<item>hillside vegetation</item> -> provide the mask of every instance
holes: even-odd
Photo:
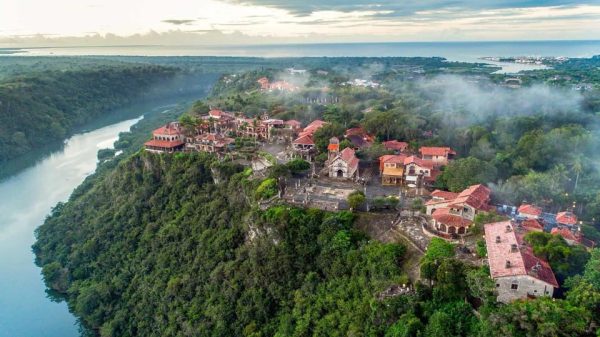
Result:
[[[172,79],[177,71],[173,68],[155,66],[119,65],[60,71],[56,70],[28,73],[24,75],[12,76],[0,82],[0,163],[10,160],[48,143],[60,141],[67,137],[78,127],[108,113],[116,108],[132,102],[142,97],[153,98],[148,94],[151,88],[161,82]]]
[[[492,283],[486,270],[468,266],[453,257],[451,246],[441,240],[435,241],[424,259],[422,274],[431,281],[420,285],[410,294],[391,297],[379,296],[390,286],[408,282],[401,268],[406,247],[372,241],[353,228],[353,215],[347,212],[329,213],[312,209],[306,210],[276,205],[263,212],[251,207],[259,181],[252,180],[238,165],[217,163],[213,157],[203,154],[156,155],[141,152],[89,180],[76,191],[68,203],[58,205],[44,225],[38,229],[34,251],[46,282],[95,335],[106,336],[411,336],[593,336],[588,324],[598,318],[600,286],[596,269],[600,257],[596,251],[582,275],[570,281],[576,290],[564,300],[542,299],[500,307],[495,304]],[[475,316],[473,308],[479,308],[482,317]],[[220,184],[214,184],[213,177],[219,177]]]

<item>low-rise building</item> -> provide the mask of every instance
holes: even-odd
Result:
[[[560,225],[568,226],[572,226],[576,225],[578,220],[576,215],[569,211],[563,211],[565,212],[561,212],[557,213],[556,218],[556,223]]]
[[[405,142],[401,142],[396,140],[392,140],[384,142],[383,141],[383,145],[386,150],[392,151],[396,154],[404,153],[408,150],[409,144]]]
[[[382,185],[393,185],[397,186],[403,184],[404,180],[404,162],[407,157],[406,155],[384,155],[379,158],[380,166],[379,166],[382,179]]]
[[[346,148],[341,151],[337,151],[330,154],[331,158],[328,162],[329,177],[335,178],[346,179],[354,179],[358,178],[358,170],[359,160],[356,156],[354,150],[350,148]]]
[[[171,122],[160,128],[153,131],[153,138],[144,144],[146,151],[158,153],[171,153],[181,151],[183,150],[185,146],[183,130],[178,122]]]
[[[421,159],[426,160],[432,161],[436,165],[440,166],[443,165],[447,165],[449,161],[453,159],[456,154],[456,152],[449,147],[422,147],[418,150],[421,155]]]
[[[522,204],[518,209],[518,214],[522,217],[530,219],[539,219],[542,214],[543,210],[539,207],[533,205],[527,204]]]
[[[488,211],[492,208],[489,205],[491,193],[490,189],[480,184],[471,186],[454,197],[454,194],[448,194],[436,193],[438,198],[430,200],[426,204],[426,214],[432,216],[434,226],[437,231],[451,235],[462,235],[466,234],[471,226],[476,215],[481,212]]]
[[[424,160],[415,156],[410,156],[405,159],[404,164],[404,170],[405,180],[408,185],[414,187],[418,187],[435,182],[435,180],[439,172],[435,167],[435,163],[429,160]]]
[[[522,240],[526,231],[518,228],[510,221],[485,224],[484,230],[490,273],[495,283],[499,302],[507,303],[519,299],[544,296],[552,297],[555,288],[559,287],[549,263],[535,256],[531,248]]]

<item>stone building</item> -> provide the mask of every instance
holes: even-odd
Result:
[[[531,248],[523,240],[526,230],[510,221],[504,221],[484,225],[487,252],[491,276],[495,282],[498,302],[507,303],[519,299],[545,296],[552,297],[554,290],[558,284],[549,263],[535,256]]]

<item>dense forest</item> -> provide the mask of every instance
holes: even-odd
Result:
[[[89,68],[82,67],[74,70],[51,70],[39,72],[31,72],[21,75],[10,76],[0,82],[0,164],[38,147],[62,140],[72,133],[75,129],[110,112],[115,109],[136,101],[141,98],[152,99],[157,92],[152,89],[160,83],[164,84],[173,80],[178,70],[174,68],[140,65],[114,65]]]
[[[423,283],[418,283],[412,292],[395,296],[384,296],[389,287],[405,284],[408,280],[401,267],[407,249],[399,244],[384,244],[370,240],[353,226],[354,214],[347,212],[329,213],[277,205],[261,212],[254,205],[255,191],[260,181],[252,180],[241,166],[221,163],[206,154],[183,154],[168,156],[139,153],[77,189],[68,203],[57,205],[44,225],[37,230],[38,242],[33,246],[46,283],[68,301],[70,308],[95,335],[110,336],[443,336],[594,336],[589,324],[599,322],[600,282],[598,267],[600,257],[597,250],[578,274],[567,282],[571,288],[564,300],[540,299],[497,307],[493,294],[493,285],[486,270],[469,266],[455,258],[452,245],[442,240],[433,240],[422,262]]]

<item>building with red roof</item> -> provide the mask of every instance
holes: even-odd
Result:
[[[449,161],[453,159],[456,154],[456,152],[449,147],[421,147],[419,150],[422,159],[429,160],[433,162],[437,165],[447,165]]]
[[[504,221],[484,225],[486,246],[491,277],[495,280],[498,302],[507,303],[519,299],[544,296],[553,297],[554,288],[560,287],[548,262],[534,255],[532,249],[523,240],[524,232],[510,221]]]
[[[531,232],[529,231],[543,232],[544,228],[542,224],[536,219],[526,219],[521,222],[521,225],[526,231]]]
[[[454,235],[454,234],[461,235],[466,234],[474,219],[477,214],[484,211],[489,211],[491,207],[489,205],[491,194],[491,190],[482,184],[471,186],[458,194],[436,190],[432,193],[434,197],[426,203],[426,214],[432,216],[434,228],[443,233]]]
[[[153,131],[153,138],[144,144],[146,150],[150,152],[161,153],[171,153],[183,150],[185,146],[183,130],[178,122],[172,122]]]
[[[518,209],[518,214],[523,217],[531,219],[538,219],[541,215],[543,211],[541,208],[533,205],[527,204],[522,204]]]
[[[405,142],[401,142],[396,140],[391,140],[389,141],[383,142],[383,145],[386,150],[393,151],[397,154],[402,153],[407,151],[408,149],[409,144]]]
[[[412,187],[419,187],[425,184],[430,184],[434,182],[439,172],[435,166],[434,162],[430,160],[424,160],[416,156],[410,156],[405,159],[404,164],[404,170],[405,180],[407,184]]]
[[[331,158],[328,163],[329,176],[333,178],[350,179],[354,179],[358,177],[358,171],[359,159],[356,157],[354,149],[350,148],[345,148],[334,157]]]
[[[580,244],[582,242],[583,236],[580,232],[566,227],[554,227],[551,231],[552,236],[553,235],[558,235],[564,238],[566,242],[570,245]]]
[[[561,212],[556,215],[556,222],[560,225],[562,225],[573,226],[577,224],[577,219],[576,215],[569,211],[563,211],[565,212]]]
[[[296,139],[292,143],[292,148],[296,156],[300,158],[308,161],[312,161],[312,159],[316,151],[316,147],[312,135],[307,134],[303,135]]]
[[[382,179],[382,185],[401,185],[404,181],[404,162],[407,157],[408,156],[400,154],[402,155],[384,155],[379,158],[379,166]]]

